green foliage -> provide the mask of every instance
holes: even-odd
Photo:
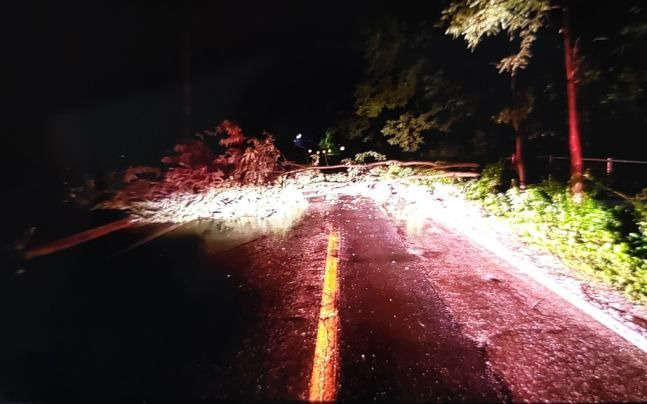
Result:
[[[418,115],[408,112],[403,114],[397,120],[388,120],[381,131],[382,134],[388,138],[387,142],[392,145],[397,145],[404,151],[408,151],[413,152],[418,150],[423,143],[422,132],[430,130],[436,126],[428,120],[431,115],[430,112]]]
[[[442,71],[436,71],[430,74],[423,75],[421,79],[422,85],[417,96],[421,106],[414,108],[409,108],[395,119],[388,119],[380,131],[387,139],[388,144],[398,147],[406,152],[417,152],[424,143],[424,132],[448,133],[459,120],[466,118],[470,113],[470,108],[461,88],[448,82]],[[419,113],[413,111],[424,111]]]
[[[492,164],[486,166],[481,173],[480,177],[476,180],[468,182],[464,185],[464,190],[467,196],[472,199],[478,199],[482,200],[498,191],[502,184],[503,165],[500,163]]]
[[[462,86],[452,82],[441,69],[432,73],[424,75],[422,80],[421,99],[425,105],[430,103],[431,107],[428,112],[431,120],[438,131],[448,133],[456,123],[469,117],[473,112],[473,105],[474,97],[467,94],[465,90]]]
[[[380,153],[373,151],[368,151],[360,153],[357,153],[354,158],[354,162],[360,164],[367,162],[367,159],[372,159],[375,161],[384,161],[388,158],[386,156]]]
[[[331,153],[327,153],[332,155],[333,151],[337,153],[337,147],[334,141],[333,137],[333,133],[331,130],[327,130],[323,138],[321,138],[318,144],[319,149],[323,150],[326,154],[327,150],[331,150]]]
[[[402,71],[394,84],[390,76],[375,80],[368,80],[358,86],[356,94],[356,118],[348,129],[351,138],[360,136],[372,126],[369,117],[376,122],[383,122],[380,133],[386,137],[388,144],[399,147],[404,151],[417,152],[424,143],[423,131],[448,133],[458,121],[470,115],[471,110],[462,88],[449,82],[441,70],[428,74],[421,74],[423,63],[418,63],[413,68]],[[386,111],[403,111],[394,119],[386,119],[385,116],[392,116],[393,112],[385,115]]]
[[[635,249],[642,254],[643,258],[647,258],[647,243],[643,243],[642,241],[647,240],[647,187],[643,191],[636,196],[633,202],[635,208],[634,211],[634,220],[637,226],[637,229],[635,233],[629,233],[633,240],[637,242]]]
[[[355,94],[355,113],[358,117],[369,118],[376,118],[385,110],[392,110],[405,107],[414,95],[416,91],[418,79],[423,65],[421,60],[406,68],[400,68],[400,62],[410,42],[405,32],[404,27],[395,20],[389,19],[381,26],[377,28],[367,37],[365,46],[366,74],[365,80],[357,86]]]
[[[403,167],[397,164],[389,164],[386,168],[386,170],[382,173],[382,177],[387,178],[398,178],[411,176],[415,174],[415,170],[410,167]]]
[[[631,204],[609,204],[594,198],[594,192],[589,191],[582,202],[578,204],[573,201],[566,185],[555,182],[547,182],[530,186],[523,192],[514,187],[505,192],[496,191],[500,184],[500,167],[488,166],[480,179],[469,183],[464,187],[468,198],[479,200],[490,213],[508,218],[527,241],[540,246],[560,257],[571,267],[609,283],[626,292],[629,296],[641,300],[647,300],[647,210],[639,200]]]
[[[647,21],[645,21],[645,7],[636,6],[630,7],[628,11],[629,15],[638,16],[640,19],[632,21],[624,25],[620,32],[621,35],[637,39],[641,39],[647,36]]]
[[[385,109],[390,110],[405,107],[409,102],[416,92],[418,77],[422,67],[422,63],[420,62],[410,68],[399,72],[395,74],[390,74],[377,78],[370,79],[358,85],[355,95],[356,115],[367,118],[377,118]]]
[[[532,88],[528,88],[518,94],[520,95],[513,106],[506,107],[493,117],[493,121],[498,124],[511,126],[516,130],[518,130],[522,123],[526,121],[530,115],[533,109],[535,101]]]
[[[531,49],[532,45],[536,39],[536,35],[546,22],[548,13],[551,9],[551,2],[547,0],[453,0],[443,12],[442,22],[447,26],[446,33],[456,38],[462,35],[470,49],[474,49],[485,37],[494,36],[505,30],[511,40],[519,37],[520,41],[519,53],[503,58],[498,65],[499,71],[513,74],[519,69],[525,68],[532,56]]]
[[[419,151],[424,142],[423,132],[449,132],[457,122],[470,115],[468,98],[463,88],[455,84],[438,66],[438,62],[431,62],[423,56],[430,50],[430,32],[421,27],[411,29],[393,19],[389,19],[371,33],[367,38],[365,46],[365,77],[361,83],[356,86],[353,117],[340,122],[339,127],[340,132],[352,139],[361,139],[365,142],[373,141],[381,134],[387,139],[387,143],[408,152]]]

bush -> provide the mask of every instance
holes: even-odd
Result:
[[[503,165],[500,163],[487,165],[483,170],[480,177],[476,180],[467,182],[464,187],[465,194],[468,198],[482,200],[488,196],[499,191],[502,184]]]
[[[414,169],[410,167],[405,167],[395,164],[389,164],[386,169],[384,176],[387,178],[395,178],[408,177],[414,175]]]
[[[527,241],[540,246],[560,257],[571,267],[609,283],[626,292],[629,296],[643,301],[647,300],[647,210],[644,203],[637,199],[631,203],[601,201],[595,198],[599,189],[594,183],[590,185],[581,204],[573,202],[567,185],[554,182],[546,182],[529,186],[525,192],[513,187],[501,193],[501,173],[500,164],[486,167],[481,178],[470,182],[463,187],[468,198],[480,201],[489,213],[508,218]]]
[[[642,191],[642,193],[637,195],[634,201],[634,221],[636,224],[636,231],[629,234],[630,237],[633,243],[634,248],[640,255],[642,259],[647,259],[647,241],[647,188]]]
[[[373,161],[377,162],[378,161],[384,161],[388,158],[385,155],[371,150],[361,153],[357,153],[354,158],[354,163],[361,164]]]

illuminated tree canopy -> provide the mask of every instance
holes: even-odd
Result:
[[[434,129],[434,124],[428,121],[431,115],[429,112],[423,114],[417,115],[408,112],[401,115],[396,120],[388,120],[381,131],[388,139],[388,143],[392,145],[397,145],[405,151],[417,151],[424,142],[422,135],[423,131]]]
[[[409,27],[391,20],[377,27],[367,38],[365,44],[365,79],[357,85],[354,97],[354,115],[343,122],[341,131],[351,138],[358,138],[366,142],[374,142],[381,135],[387,139],[387,144],[394,146],[405,152],[415,152],[421,150],[427,136],[450,131],[454,124],[469,115],[469,102],[462,87],[458,85],[439,67],[440,61],[429,60],[427,53],[432,47],[427,42],[430,36],[424,27]]]
[[[387,109],[391,110],[404,107],[415,94],[418,77],[423,63],[418,62],[415,66],[393,75],[386,75],[377,79],[376,82],[367,81],[360,84],[357,89],[356,94],[356,114],[361,117],[372,118],[378,117],[383,110]]]
[[[463,36],[470,49],[474,49],[485,37],[494,36],[505,30],[511,40],[520,39],[519,52],[499,60],[498,66],[499,72],[509,72],[514,75],[518,69],[525,69],[532,55],[532,45],[536,39],[537,32],[544,26],[548,12],[552,9],[550,0],[458,0],[452,2],[443,12],[442,22],[448,25],[446,32],[455,38]]]

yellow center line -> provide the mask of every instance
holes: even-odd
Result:
[[[331,401],[335,399],[337,386],[338,336],[339,323],[338,308],[339,293],[338,282],[339,246],[340,232],[334,229],[329,235],[320,312],[319,316],[312,373],[310,381],[309,401]]]

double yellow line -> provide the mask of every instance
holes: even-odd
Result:
[[[338,344],[339,317],[338,313],[339,291],[338,273],[339,263],[339,251],[340,233],[337,229],[329,233],[320,312],[319,316],[312,373],[310,382],[309,401],[331,401],[335,399],[337,388]]]

